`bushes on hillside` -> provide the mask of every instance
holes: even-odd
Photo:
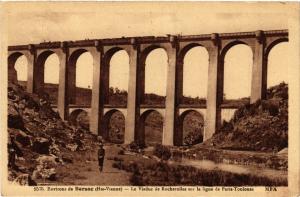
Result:
[[[165,161],[169,159],[170,159],[171,155],[171,152],[169,147],[159,144],[157,144],[154,149],[154,155],[155,155],[162,160]]]
[[[130,143],[129,146],[130,150],[133,152],[137,152],[137,153],[141,152],[142,149],[145,148],[144,143],[136,141],[134,141]]]
[[[203,142],[203,135],[201,131],[201,129],[197,129],[193,131],[188,133],[186,137],[184,139],[183,144],[186,145],[193,145]]]
[[[233,118],[228,122],[224,122],[223,126],[219,130],[210,141],[214,144],[221,148],[240,150],[248,150],[271,151],[280,150],[288,146],[288,85],[283,83],[269,89],[268,91],[266,100],[260,100],[252,104],[246,104],[238,109],[234,114]]]

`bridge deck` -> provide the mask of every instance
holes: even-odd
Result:
[[[132,44],[132,39],[135,39],[137,43],[141,44],[154,43],[160,43],[169,42],[171,38],[164,36],[159,37],[151,36],[145,36],[143,37],[129,37],[101,39],[92,39],[72,41],[65,41],[69,47],[86,47],[95,45],[95,41],[99,41],[103,45],[121,45]],[[249,32],[245,32],[223,33],[218,33],[219,37],[223,39],[242,38],[251,38],[256,36],[256,31],[251,31]],[[211,40],[211,34],[201,34],[199,35],[176,35],[179,42],[191,41],[196,41]],[[54,41],[52,42],[45,42],[38,44],[32,44],[36,49],[40,49],[61,48],[61,41]],[[268,37],[277,36],[288,36],[288,32],[287,28],[282,30],[274,30],[264,31],[264,35]],[[8,46],[8,51],[23,50],[27,50],[29,45],[15,45],[13,46]]]

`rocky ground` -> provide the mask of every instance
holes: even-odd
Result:
[[[238,109],[235,113],[233,118],[228,122],[224,122],[222,128],[209,140],[204,143],[206,145],[224,149],[238,150],[271,151],[277,152],[288,147],[288,85],[284,83],[279,84],[279,85],[269,88],[267,94],[267,99],[259,101],[253,104],[247,104]]]
[[[9,83],[8,88],[8,135],[9,175],[8,179],[21,184],[34,185],[43,180],[55,181],[57,178],[57,169],[62,166],[72,163],[74,159],[73,155],[77,152],[95,150],[97,144],[96,137],[87,130],[70,126],[59,118],[58,114],[51,109],[50,104],[47,99],[40,95],[29,94],[25,92],[21,86],[15,84]]]

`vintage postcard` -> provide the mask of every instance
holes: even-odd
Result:
[[[166,2],[0,2],[1,24],[1,196],[37,196],[41,195],[60,196],[88,195],[93,196],[292,196],[300,196],[300,137],[299,122],[300,6],[295,2]]]

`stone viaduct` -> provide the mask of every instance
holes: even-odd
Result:
[[[69,104],[74,103],[75,95],[76,61],[81,54],[89,51],[93,58],[93,75],[92,98],[90,113],[90,129],[94,134],[105,135],[105,120],[116,110],[123,112],[125,119],[125,143],[143,139],[143,122],[147,115],[154,110],[158,111],[164,119],[163,139],[162,144],[167,145],[180,145],[182,140],[182,115],[191,110],[195,110],[205,114],[204,140],[209,139],[221,124],[221,114],[223,94],[224,60],[226,52],[236,44],[247,44],[253,51],[253,60],[250,101],[252,103],[260,99],[264,99],[266,95],[267,83],[267,65],[269,52],[278,43],[288,41],[288,30],[279,30],[263,31],[259,30],[251,32],[229,33],[219,33],[186,36],[176,35],[171,35],[164,37],[127,37],[112,39],[102,39],[58,42],[46,42],[38,44],[21,45],[8,47],[8,72],[9,80],[17,81],[16,72],[14,67],[16,61],[22,54],[27,58],[28,64],[27,92],[34,93],[43,88],[44,80],[44,64],[49,55],[55,53],[59,57],[60,63],[59,72],[58,111],[62,119],[67,119],[69,112]],[[188,106],[182,107],[181,100],[183,89],[183,58],[190,49],[197,46],[205,47],[209,55],[207,105],[198,107]],[[167,88],[165,105],[160,107],[148,106],[143,105],[145,88],[145,63],[147,55],[153,50],[162,47],[168,54]],[[119,50],[125,50],[129,56],[129,78],[127,107],[108,106],[109,76],[109,63],[112,56]]]

